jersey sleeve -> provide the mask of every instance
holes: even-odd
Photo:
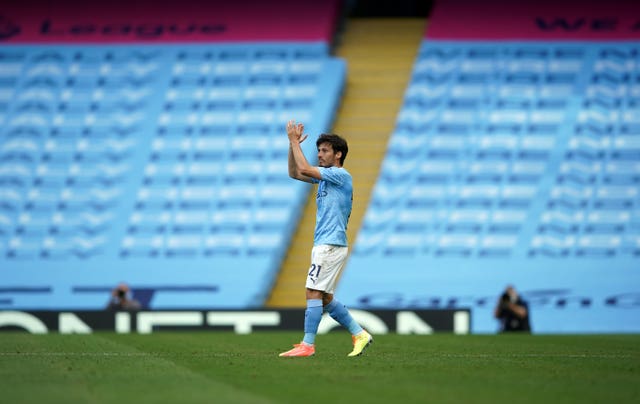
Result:
[[[320,173],[323,181],[330,182],[339,186],[343,184],[345,178],[345,174],[344,170],[336,169],[332,168],[318,167]],[[313,179],[315,183],[320,182],[316,179]]]

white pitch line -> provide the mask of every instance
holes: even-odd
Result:
[[[0,356],[123,356],[127,357],[142,356],[155,356],[157,355],[146,353],[129,353],[107,352],[98,352],[94,353],[82,352],[0,352]]]
[[[626,359],[631,359],[633,355],[621,354],[529,354],[523,353],[521,354],[449,354],[429,355],[433,357],[469,358],[596,358]]]
[[[220,353],[195,353],[191,354],[177,353],[146,353],[136,352],[132,353],[114,352],[0,352],[0,356],[11,357],[29,356],[36,357],[73,356],[80,357],[167,357],[180,356],[203,357],[237,357],[256,356],[255,354],[251,355]],[[573,359],[632,359],[634,355],[616,354],[524,354],[443,354],[423,355],[427,358],[454,358],[467,359],[471,358],[490,359],[544,358]]]

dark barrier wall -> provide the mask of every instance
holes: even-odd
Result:
[[[151,311],[129,312],[89,311],[36,311],[32,312],[12,311],[0,311],[0,331],[11,331],[20,330],[40,334],[52,332],[58,332],[63,334],[76,333],[86,334],[95,331],[114,331],[118,333],[150,333],[163,330],[230,330],[240,334],[270,330],[299,330],[303,328],[304,310],[288,310],[228,311]],[[406,310],[402,311],[388,310],[374,310],[370,311],[352,310],[353,317],[373,334],[397,333],[402,334],[430,334],[436,332],[452,332],[458,334],[469,334],[471,321],[470,311],[466,309],[456,310]],[[320,324],[319,333],[326,333],[341,326],[326,315]]]

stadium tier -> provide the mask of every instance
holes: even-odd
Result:
[[[150,307],[260,307],[277,270],[306,194],[303,184],[288,180],[286,161],[289,144],[283,129],[287,119],[301,120],[313,133],[329,129],[341,93],[345,72],[345,63],[329,56],[326,43],[275,43],[271,44],[244,44],[133,46],[16,46],[0,48],[0,263],[3,273],[3,292],[13,294],[1,307],[39,308],[44,307],[103,307],[110,288],[122,279],[143,288],[172,286],[176,290],[155,294]],[[304,145],[312,156],[316,145],[309,141]]]
[[[640,98],[637,66],[640,61],[636,43],[485,42],[438,41],[424,39],[373,194],[347,270],[338,291],[351,305],[369,307],[423,307],[474,306],[483,316],[474,313],[475,331],[492,331],[496,328],[491,315],[496,296],[506,284],[513,283],[529,290],[531,299],[575,301],[593,294],[606,301],[607,293],[626,291],[640,256]],[[547,319],[536,319],[540,330],[544,328]],[[566,329],[576,326],[568,319]]]
[[[413,77],[375,189],[373,199],[357,244],[356,254],[495,257],[500,256],[543,256],[560,257],[593,256],[620,257],[640,255],[640,218],[638,214],[640,171],[640,107],[635,89],[620,91],[621,85],[636,82],[624,66],[635,63],[634,47],[619,45],[592,46],[529,44],[495,46],[425,44],[415,68]]]

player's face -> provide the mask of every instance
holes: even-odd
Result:
[[[321,143],[318,148],[318,165],[322,167],[330,167],[335,166],[338,161],[338,157],[334,151],[330,143]]]

